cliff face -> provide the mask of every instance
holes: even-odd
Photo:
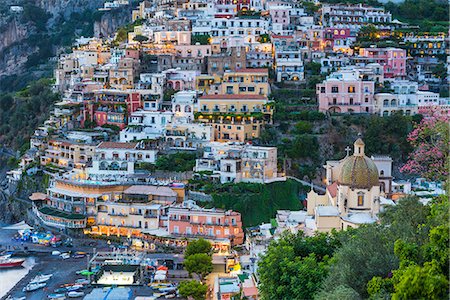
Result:
[[[45,72],[48,77],[51,71],[47,62],[59,49],[69,46],[71,39],[77,35],[101,37],[112,36],[119,27],[131,21],[131,7],[122,7],[115,10],[101,12],[97,9],[103,6],[104,0],[24,0],[26,4],[35,7],[28,13],[8,13],[0,16],[0,90],[9,91],[22,88],[30,80],[35,80]],[[42,17],[44,24],[38,27],[33,20]],[[36,14],[36,9],[43,11]],[[48,19],[45,15],[44,11],[48,14]],[[28,19],[24,21],[25,14]],[[30,14],[34,16],[30,18]]]
[[[112,36],[116,32],[118,28],[126,24],[131,22],[131,8],[125,8],[121,10],[109,11],[102,15],[101,20],[94,23],[94,37],[108,37]]]
[[[81,13],[87,9],[94,10],[99,8],[103,6],[104,0],[36,0],[36,5],[47,11],[49,13],[54,17],[58,16],[62,14],[66,19],[70,17],[72,13],[76,12]]]
[[[25,24],[21,24],[17,19],[18,18],[13,17],[10,22],[4,25],[0,33],[0,52],[14,43],[18,43],[19,42],[29,35],[29,30],[27,30],[27,26]]]

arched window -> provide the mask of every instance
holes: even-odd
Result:
[[[381,170],[380,172],[380,176],[383,176],[384,174],[384,170]]]
[[[185,112],[190,113],[191,111],[191,107],[189,106],[185,106]]]
[[[363,206],[364,204],[364,193],[360,192],[357,195],[357,205],[359,206]]]
[[[180,112],[181,110],[181,109],[180,105],[176,105],[175,108],[175,112]]]

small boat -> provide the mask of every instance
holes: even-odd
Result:
[[[172,292],[177,290],[177,288],[175,287],[162,287],[164,288],[159,288],[158,291],[163,293],[168,292]]]
[[[75,298],[82,297],[84,296],[84,292],[74,291],[69,292],[67,295],[69,298]]]
[[[75,282],[76,284],[85,285],[89,284],[89,280],[81,278],[82,279],[77,279]]]
[[[63,259],[69,259],[70,258],[70,254],[68,253],[64,253],[60,254],[60,257]]]
[[[67,292],[67,289],[65,288],[57,288],[59,289],[55,289],[54,292],[55,293],[63,293]]]
[[[25,292],[29,292],[37,290],[46,286],[48,284],[44,283],[37,283],[31,284],[31,283],[29,284],[23,288],[24,293]]]
[[[50,294],[46,297],[49,299],[56,300],[64,300],[66,298],[65,295],[66,294],[55,293],[54,294]]]
[[[46,282],[54,275],[52,274],[41,274],[43,275],[38,275],[33,278],[30,282],[32,284],[37,283],[41,283]]]
[[[67,291],[71,292],[72,291],[78,291],[78,290],[83,288],[83,285],[73,285],[68,287],[67,286]]]
[[[12,258],[11,259],[11,255],[0,256],[0,268],[11,268],[18,267],[22,266],[22,265],[25,260],[26,259]]]

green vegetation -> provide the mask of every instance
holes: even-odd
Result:
[[[206,293],[208,289],[208,286],[197,281],[193,280],[191,281],[182,281],[179,286],[179,291],[180,295],[186,298],[192,297],[195,300],[204,300],[206,297]]]
[[[127,41],[128,37],[128,33],[134,31],[134,27],[142,25],[144,21],[143,19],[138,19],[131,23],[130,23],[121,27],[117,30],[116,35],[114,42],[116,45],[124,42]]]
[[[184,255],[187,257],[194,254],[198,254],[201,253],[210,255],[212,250],[212,246],[210,242],[204,239],[201,238],[193,241],[190,241],[187,247],[186,248]]]
[[[184,254],[184,266],[189,273],[189,274],[194,273],[200,277],[200,281],[202,281],[204,277],[211,273],[213,269],[212,260],[212,247],[210,242],[204,239],[199,239],[189,242],[189,243]]]
[[[206,203],[206,207],[213,207],[225,209],[229,209],[240,212],[242,216],[243,226],[246,227],[258,225],[264,222],[268,222],[276,215],[276,211],[282,209],[298,210],[303,208],[298,196],[306,192],[306,187],[292,180],[267,184],[247,183],[239,183],[235,184],[231,183],[221,184],[208,182],[197,180],[190,180],[190,187],[195,190],[199,190],[212,195],[214,201]]]
[[[32,83],[27,87],[16,94],[4,94],[0,96],[0,144],[5,144],[10,145],[16,148],[20,147],[28,141],[30,136],[37,127],[47,118],[53,103],[59,99],[59,95],[55,94],[51,91],[51,81],[46,79],[42,79]]]
[[[135,41],[139,42],[140,44],[149,40],[149,38],[145,36],[141,35],[137,35],[132,39]]]
[[[296,235],[287,233],[278,241],[272,242],[267,251],[258,264],[259,279],[261,283],[259,287],[261,295],[264,299],[312,299],[312,297],[321,287],[321,283],[328,274],[329,266],[329,259],[340,245],[337,235],[319,234],[313,237],[304,237],[302,230]]]
[[[198,43],[201,45],[208,45],[210,42],[211,35],[191,35],[191,45],[194,45]]]
[[[430,206],[423,205],[414,197],[400,199],[395,206],[388,207],[380,216],[381,223],[362,226],[360,228],[309,237],[305,237],[300,233],[296,235],[288,234],[277,241],[272,242],[267,252],[263,257],[258,267],[262,299],[359,299],[363,298],[376,299],[444,299],[448,294],[449,272],[449,205],[448,196],[442,196],[434,199]]]
[[[200,278],[201,281],[210,273],[212,272],[213,268],[211,255],[210,255],[203,253],[196,253],[198,254],[194,254],[190,255],[184,259],[184,266],[189,273],[189,274],[193,273],[197,274]]]
[[[170,171],[181,172],[192,171],[195,165],[196,153],[188,152],[177,152],[177,153],[159,156],[155,164],[155,169],[158,170]]]

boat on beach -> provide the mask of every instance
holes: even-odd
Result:
[[[84,292],[74,291],[69,292],[67,295],[69,298],[77,298],[82,297],[84,296]]]
[[[49,299],[56,300],[64,300],[66,299],[65,294],[53,293],[55,294],[50,294],[46,297]]]
[[[11,255],[3,255],[5,256],[0,256],[0,268],[9,268],[20,267],[24,263],[25,259],[19,258],[11,258]]]
[[[73,291],[77,291],[83,288],[83,285],[76,285],[78,284],[67,287],[67,289],[69,292]]]
[[[48,284],[44,283],[29,283],[28,285],[23,288],[24,293],[25,292],[29,292],[37,290],[46,286]]]
[[[42,274],[34,277],[30,282],[31,284],[35,283],[39,283],[48,282],[46,281],[50,280],[53,275],[54,274]]]

